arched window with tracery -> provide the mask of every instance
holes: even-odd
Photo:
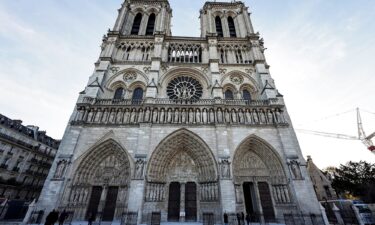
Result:
[[[142,19],[142,14],[140,13],[138,13],[134,19],[133,26],[132,25],[131,35],[138,35],[139,32]]]
[[[216,26],[216,30],[218,37],[223,37],[223,31],[221,19],[219,16],[216,16],[215,21]]]
[[[248,102],[252,101],[251,100],[251,95],[249,91],[245,89],[244,89],[242,93],[243,95],[243,99],[247,101]]]
[[[229,100],[233,100],[234,98],[233,92],[229,89],[227,89],[224,94],[225,99]]]
[[[236,37],[236,30],[234,21],[232,17],[230,15],[228,18],[228,22],[230,37]]]
[[[143,94],[144,92],[142,88],[138,87],[139,88],[134,89],[132,97],[132,100],[133,104],[138,104],[142,101],[143,97]]]
[[[119,88],[117,88],[115,92],[114,97],[113,99],[117,100],[122,99],[125,93],[125,90],[121,87]]]
[[[146,35],[152,35],[154,34],[154,30],[155,24],[156,16],[153,12],[149,17],[146,30]]]

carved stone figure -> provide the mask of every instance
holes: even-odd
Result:
[[[61,160],[57,163],[57,167],[54,175],[54,178],[58,179],[63,178],[65,171],[67,167],[67,161],[65,160]]]
[[[220,161],[222,162],[220,163],[221,167],[221,177],[224,178],[230,178],[230,164],[229,160],[225,159]]]
[[[300,168],[299,162],[295,160],[291,160],[293,161],[290,161],[290,169],[292,173],[293,177],[293,179],[299,180],[303,179],[302,174]]]
[[[144,170],[144,166],[145,162],[143,159],[138,159],[136,162],[135,171],[134,178],[137,179],[143,179]]]

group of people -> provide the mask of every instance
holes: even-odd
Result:
[[[248,213],[245,218],[245,214],[242,212],[236,214],[237,220],[238,225],[249,225],[251,221],[251,217]],[[223,216],[224,221],[224,225],[228,225],[229,223],[228,213],[227,215],[226,211]],[[245,220],[246,220],[246,224],[245,224]]]
[[[60,213],[56,210],[52,210],[47,216],[46,218],[45,225],[54,225],[58,220],[59,225],[63,225],[65,220],[67,219],[68,215],[68,214],[64,209],[64,211]]]

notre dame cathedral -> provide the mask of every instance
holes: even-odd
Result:
[[[66,130],[56,158],[37,204],[37,210],[44,210],[46,214],[53,209],[66,210],[72,222],[87,221],[89,217],[94,219],[94,223],[109,222],[116,224],[165,224],[169,222],[189,222],[209,224],[224,224],[223,214],[228,215],[230,225],[236,223],[238,213],[245,213],[253,223],[292,224],[322,224],[322,213],[306,168],[306,162],[303,157],[282,96],[278,91],[272,78],[264,54],[264,42],[254,30],[247,7],[241,2],[206,2],[200,12],[201,37],[187,37],[173,36],[171,32],[172,10],[167,0],[125,0],[120,9],[115,25],[103,38],[101,53],[86,87],[80,94]]]

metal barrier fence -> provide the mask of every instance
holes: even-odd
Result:
[[[161,212],[152,212],[151,217],[151,225],[160,225],[161,221]]]
[[[127,212],[123,213],[123,214],[121,218],[121,225],[137,225],[138,212]]]

